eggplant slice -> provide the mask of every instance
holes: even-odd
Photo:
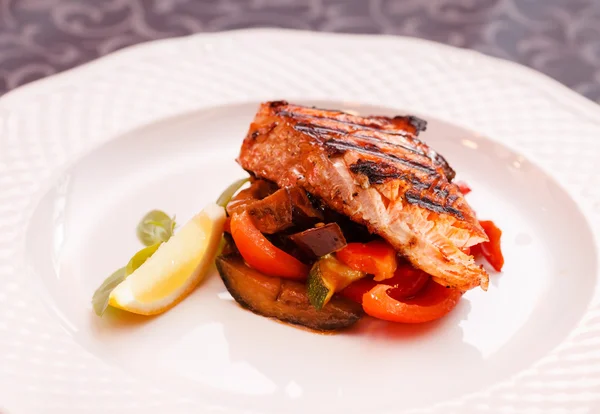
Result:
[[[349,327],[358,321],[363,315],[362,307],[358,304],[340,297],[334,297],[320,310],[315,309],[310,302],[305,284],[291,280],[267,276],[247,266],[239,255],[235,254],[220,255],[216,260],[216,265],[220,275],[228,291],[241,306],[257,314],[320,331],[334,331]]]
[[[305,251],[318,258],[334,252],[341,249],[347,245],[347,242],[341,229],[337,223],[331,223],[321,226],[308,229],[302,232],[297,233],[290,236],[290,239]]]
[[[228,213],[240,212],[245,209],[251,217],[253,222],[259,231],[265,234],[276,234],[297,225],[304,227],[309,227],[313,225],[318,221],[323,219],[323,215],[320,211],[313,207],[304,190],[296,187],[279,189],[267,196],[261,199],[256,199],[244,198],[248,194],[241,194],[239,199],[235,199],[230,203],[233,207],[228,206]],[[253,185],[257,186],[260,181],[256,181]],[[264,187],[269,184],[261,185]]]

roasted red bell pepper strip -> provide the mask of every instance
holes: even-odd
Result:
[[[384,280],[393,277],[395,271],[397,267],[397,254],[394,248],[388,242],[377,240],[366,243],[350,243],[336,253],[337,258],[352,269],[364,272],[369,274],[373,274],[376,281]]]
[[[368,292],[375,287],[378,283],[374,281],[371,277],[367,277],[353,282],[345,288],[339,292],[340,295],[346,298],[358,303],[362,303],[363,295]]]
[[[425,285],[431,276],[420,270],[416,269],[411,265],[407,263],[400,263],[397,268],[393,277],[380,282],[392,288],[388,293],[393,298],[398,299],[402,299],[416,295]],[[349,285],[339,293],[343,296],[358,303],[362,303],[363,295],[379,284],[370,278],[365,278],[354,282]]]
[[[456,181],[455,184],[456,184],[463,195],[466,195],[472,191],[471,189],[465,182],[461,181]]]
[[[273,245],[255,226],[247,212],[248,211],[232,214],[230,225],[232,237],[238,250],[248,265],[267,275],[293,279],[306,279],[309,269],[306,265],[287,253]]]
[[[407,263],[405,263],[398,266],[393,278],[384,281],[381,283],[388,284],[394,288],[387,293],[393,298],[400,300],[417,295],[425,286],[430,278],[430,275],[418,269]]]
[[[440,318],[444,316],[454,309],[462,295],[460,290],[452,288],[447,288],[429,279],[422,291],[414,297],[406,299],[397,300],[390,296],[389,292],[390,287],[380,283],[364,295],[362,303],[364,311],[369,315],[379,319],[395,322],[406,323],[422,323],[432,321]]]
[[[489,239],[488,243],[487,241],[471,247],[471,254],[476,255],[480,252],[494,269],[499,272],[501,271],[504,263],[504,260],[501,248],[501,239],[502,231],[491,221],[480,221],[480,224],[483,228]]]

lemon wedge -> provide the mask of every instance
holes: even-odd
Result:
[[[131,312],[144,315],[152,315],[164,312],[176,305],[192,291],[204,277],[214,260],[223,231],[224,224],[226,217],[225,210],[217,204],[211,203],[189,221],[166,242],[161,245],[155,253],[112,291],[109,298],[109,305]]]

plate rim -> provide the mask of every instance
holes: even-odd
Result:
[[[463,48],[428,39],[403,35],[381,34],[368,34],[325,32],[318,32],[309,30],[267,27],[235,29],[216,32],[201,32],[181,36],[151,40],[127,46],[76,66],[17,87],[0,96],[0,106],[7,101],[27,99],[27,95],[35,95],[48,88],[59,87],[59,82],[71,84],[75,82],[75,77],[95,69],[100,65],[111,64],[120,59],[125,59],[132,53],[138,53],[159,47],[167,47],[172,43],[192,41],[196,38],[208,39],[213,38],[232,38],[249,35],[270,37],[278,35],[291,36],[307,39],[322,37],[362,40],[383,39],[426,46],[432,48],[449,51],[479,60],[491,62],[495,65],[503,65],[518,72],[519,76],[532,76],[536,82],[543,82],[557,91],[568,95],[579,104],[587,106],[588,110],[596,111],[600,115],[600,104],[575,91],[559,81],[542,72],[518,62],[480,52],[473,49]],[[70,77],[74,82],[66,82]]]

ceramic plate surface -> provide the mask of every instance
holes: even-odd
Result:
[[[308,413],[595,413],[600,411],[600,300],[597,239],[600,232],[600,108],[536,72],[475,53],[408,38],[319,34],[276,30],[249,30],[159,41],[126,49],[82,67],[27,86],[0,98],[0,413]],[[242,311],[230,297],[215,271],[181,304],[159,317],[145,318],[110,311],[102,320],[94,315],[89,301],[97,285],[139,249],[134,226],[146,211],[160,207],[184,223],[235,179],[245,175],[234,159],[260,101],[274,99],[370,114],[417,114],[430,122],[422,138],[442,154],[474,191],[466,197],[481,219],[492,219],[502,228],[506,265],[502,274],[492,274],[489,292],[470,290],[455,310],[441,321],[421,326],[402,326],[365,319],[348,332],[321,336]]]

